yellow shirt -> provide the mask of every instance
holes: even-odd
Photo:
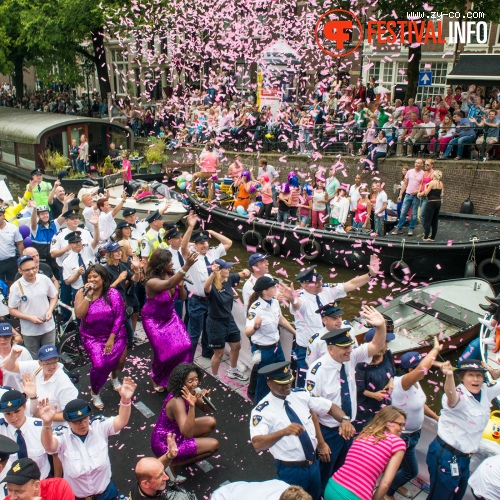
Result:
[[[24,194],[21,202],[14,206],[10,206],[6,209],[5,214],[5,220],[17,226],[18,225],[17,216],[23,209],[27,207],[29,201],[32,197],[32,192],[28,190]]]

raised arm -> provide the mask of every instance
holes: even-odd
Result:
[[[198,220],[196,215],[194,212],[190,212],[186,219],[187,224],[187,228],[183,236],[181,243],[181,252],[184,259],[187,259],[190,254],[189,245],[191,238],[193,230]]]
[[[183,281],[185,275],[190,268],[196,261],[199,255],[196,251],[188,255],[185,259],[185,263],[174,275],[167,279],[153,278],[147,281],[146,285],[146,292],[149,296],[152,293],[156,294],[161,292],[172,288],[179,284]]]
[[[373,307],[366,305],[362,307],[361,315],[369,322],[369,324],[376,328],[375,334],[373,340],[368,343],[368,355],[372,357],[384,348],[386,340],[386,322],[384,316]]]
[[[38,408],[38,415],[43,421],[41,436],[41,442],[47,453],[53,453],[57,452],[59,441],[54,437],[52,425],[57,412],[57,403],[55,403],[53,408],[50,405],[49,399],[47,398],[39,401]]]
[[[449,407],[454,408],[458,404],[459,400],[459,395],[456,389],[453,370],[449,361],[446,361],[441,367],[442,372],[445,376],[445,381],[444,388],[447,401]]]
[[[211,292],[214,279],[215,279],[216,271],[219,271],[220,266],[218,264],[214,263],[212,265],[212,271],[210,275],[208,277],[204,284],[204,291],[207,296]]]
[[[49,205],[51,205],[53,204],[53,200],[55,195],[55,191],[61,184],[60,180],[59,179],[55,181],[53,187],[48,196],[48,201]]]
[[[99,228],[99,217],[97,211],[94,211],[91,218],[87,220],[91,223],[94,227],[94,231],[93,238],[91,244],[92,250],[96,250],[99,244],[100,233]]]
[[[115,432],[119,432],[128,424],[131,412],[132,398],[135,391],[138,385],[129,377],[124,377],[119,392],[121,398],[120,403],[119,413],[114,419],[113,423],[113,427]]]
[[[111,212],[112,217],[115,218],[116,216],[122,208],[124,203],[126,200],[127,196],[127,192],[124,190],[122,194],[121,200],[119,201],[115,207]]]
[[[220,243],[222,243],[226,252],[231,248],[232,244],[232,240],[225,236],[212,230],[208,230],[208,233],[212,236],[216,238]]]
[[[18,374],[20,370],[19,367],[18,359],[21,355],[23,351],[21,347],[14,346],[11,350],[10,354],[5,358],[2,367],[4,369]]]
[[[357,276],[344,284],[344,291],[347,293],[353,292],[355,290],[367,284],[370,280],[370,279],[375,277],[379,274],[380,264],[380,259],[375,255],[370,256],[370,264],[367,266],[369,270],[367,274]]]

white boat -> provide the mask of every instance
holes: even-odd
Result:
[[[136,200],[130,197],[124,203],[123,208],[135,208],[138,219],[145,219],[149,214],[163,207],[166,202],[169,206],[163,215],[163,221],[169,223],[176,223],[185,216],[188,212],[181,201],[170,196],[170,192],[165,185],[164,198],[160,199],[155,196],[148,197],[141,200]],[[121,182],[107,188],[110,194],[109,205],[114,208],[120,202],[123,191],[123,180]],[[86,193],[93,193],[96,189],[92,187],[83,187],[78,194],[78,198],[81,200],[82,195]],[[123,219],[123,209],[116,216],[117,219]],[[83,209],[83,203],[79,204]]]
[[[413,289],[397,296],[392,300],[377,306],[377,310],[391,318],[394,324],[394,332],[397,338],[390,342],[391,351],[397,356],[409,351],[428,352],[433,345],[427,341],[434,336],[440,333],[440,339],[444,345],[443,354],[466,344],[479,334],[480,324],[477,319],[484,314],[478,304],[484,303],[484,295],[495,296],[492,286],[487,281],[480,278],[464,278],[433,283]],[[352,321],[351,333],[355,335],[359,343],[363,343],[363,337],[368,328],[358,319]]]

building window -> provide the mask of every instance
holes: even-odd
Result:
[[[18,143],[17,146],[19,160],[19,164],[24,167],[35,168],[35,150],[33,144],[28,144]]]
[[[128,65],[128,61],[127,57],[121,49],[111,50],[112,74],[113,81],[114,87],[114,91],[118,94],[127,94]]]
[[[12,141],[2,140],[2,160],[9,164],[14,165],[16,165],[15,148],[14,142]]]
[[[371,67],[369,68],[368,77],[368,82],[371,76],[372,77],[373,77],[375,81],[378,81],[380,77],[380,73],[381,63],[380,61],[375,61]]]
[[[409,63],[400,61],[396,63],[396,83],[407,83],[407,72],[408,64]]]
[[[393,78],[393,73],[394,67],[393,63],[389,63],[385,62],[382,67],[382,71],[380,75],[380,81],[384,83],[391,84],[392,84]]]
[[[446,88],[446,79],[448,71],[448,63],[442,62],[425,63],[421,62],[420,71],[432,71],[432,85],[429,87],[419,87],[419,92],[417,95],[417,102],[423,102],[428,97],[432,97],[445,94]]]

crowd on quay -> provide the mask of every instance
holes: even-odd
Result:
[[[10,210],[31,209],[31,243],[22,236],[16,220],[4,205],[0,207],[0,278],[11,288],[6,300],[10,316],[0,324],[1,375],[5,384],[0,391],[0,479],[6,482],[7,498],[84,499],[112,500],[117,497],[108,451],[108,440],[127,428],[137,384],[131,377],[120,377],[134,340],[139,313],[152,355],[151,382],[154,392],[166,396],[150,440],[152,457],[139,460],[130,498],[168,498],[168,491],[186,478],[178,474],[179,467],[207,458],[219,450],[219,441],[211,436],[218,424],[212,415],[196,417],[195,409],[211,414],[210,392],[199,387],[206,372],[192,362],[199,342],[202,356],[210,359],[209,374],[218,380],[225,343],[230,346],[228,377],[248,383],[248,394],[254,403],[249,422],[251,442],[257,453],[268,449],[275,459],[278,481],[224,485],[212,498],[248,498],[260,490],[274,499],[301,499],[392,500],[396,491],[408,494],[404,485],[418,474],[416,449],[425,415],[437,421],[438,435],[427,452],[431,500],[462,499],[469,483],[478,499],[497,500],[500,462],[495,456],[469,479],[471,455],[477,451],[493,399],[500,394],[500,384],[485,384],[485,372],[492,369],[470,358],[453,371],[450,363],[437,360],[442,347],[437,338],[427,356],[411,351],[400,358],[398,374],[389,344],[395,337],[393,321],[367,304],[360,309],[368,330],[362,344],[358,346],[342,313],[341,300],[364,286],[378,286],[380,260],[373,254],[366,272],[344,283],[326,283],[313,265],[300,271],[289,285],[270,275],[270,256],[258,253],[250,254],[248,268],[232,271],[238,264],[224,259],[233,241],[209,229],[196,229],[198,221],[194,212],[187,215],[185,232],[161,219],[166,204],[140,221],[134,209],[123,208],[123,222],[114,221],[126,198],[125,193],[112,211],[106,196],[87,199],[82,219],[71,195],[63,195],[61,213],[54,219],[47,189],[42,190],[43,174],[35,169],[22,201]],[[73,307],[80,324],[81,342],[90,360],[91,402],[86,401],[63,368],[55,340],[54,311],[59,300]],[[428,407],[420,382],[435,368],[442,372],[445,391],[439,416]],[[99,392],[107,381],[120,396],[119,411],[115,417],[91,416],[107,407]],[[242,334],[249,338],[255,364],[249,376],[237,369]],[[294,337],[295,376],[280,341],[279,326]],[[241,292],[246,321],[243,333],[236,323],[232,310],[237,288],[244,282]],[[403,211],[413,203],[413,173],[405,179],[411,200],[403,202]],[[489,298],[494,319],[500,317],[499,299]],[[106,264],[98,262],[97,248],[104,248]],[[425,190],[439,189],[436,177]],[[283,316],[286,307],[292,321]]]

